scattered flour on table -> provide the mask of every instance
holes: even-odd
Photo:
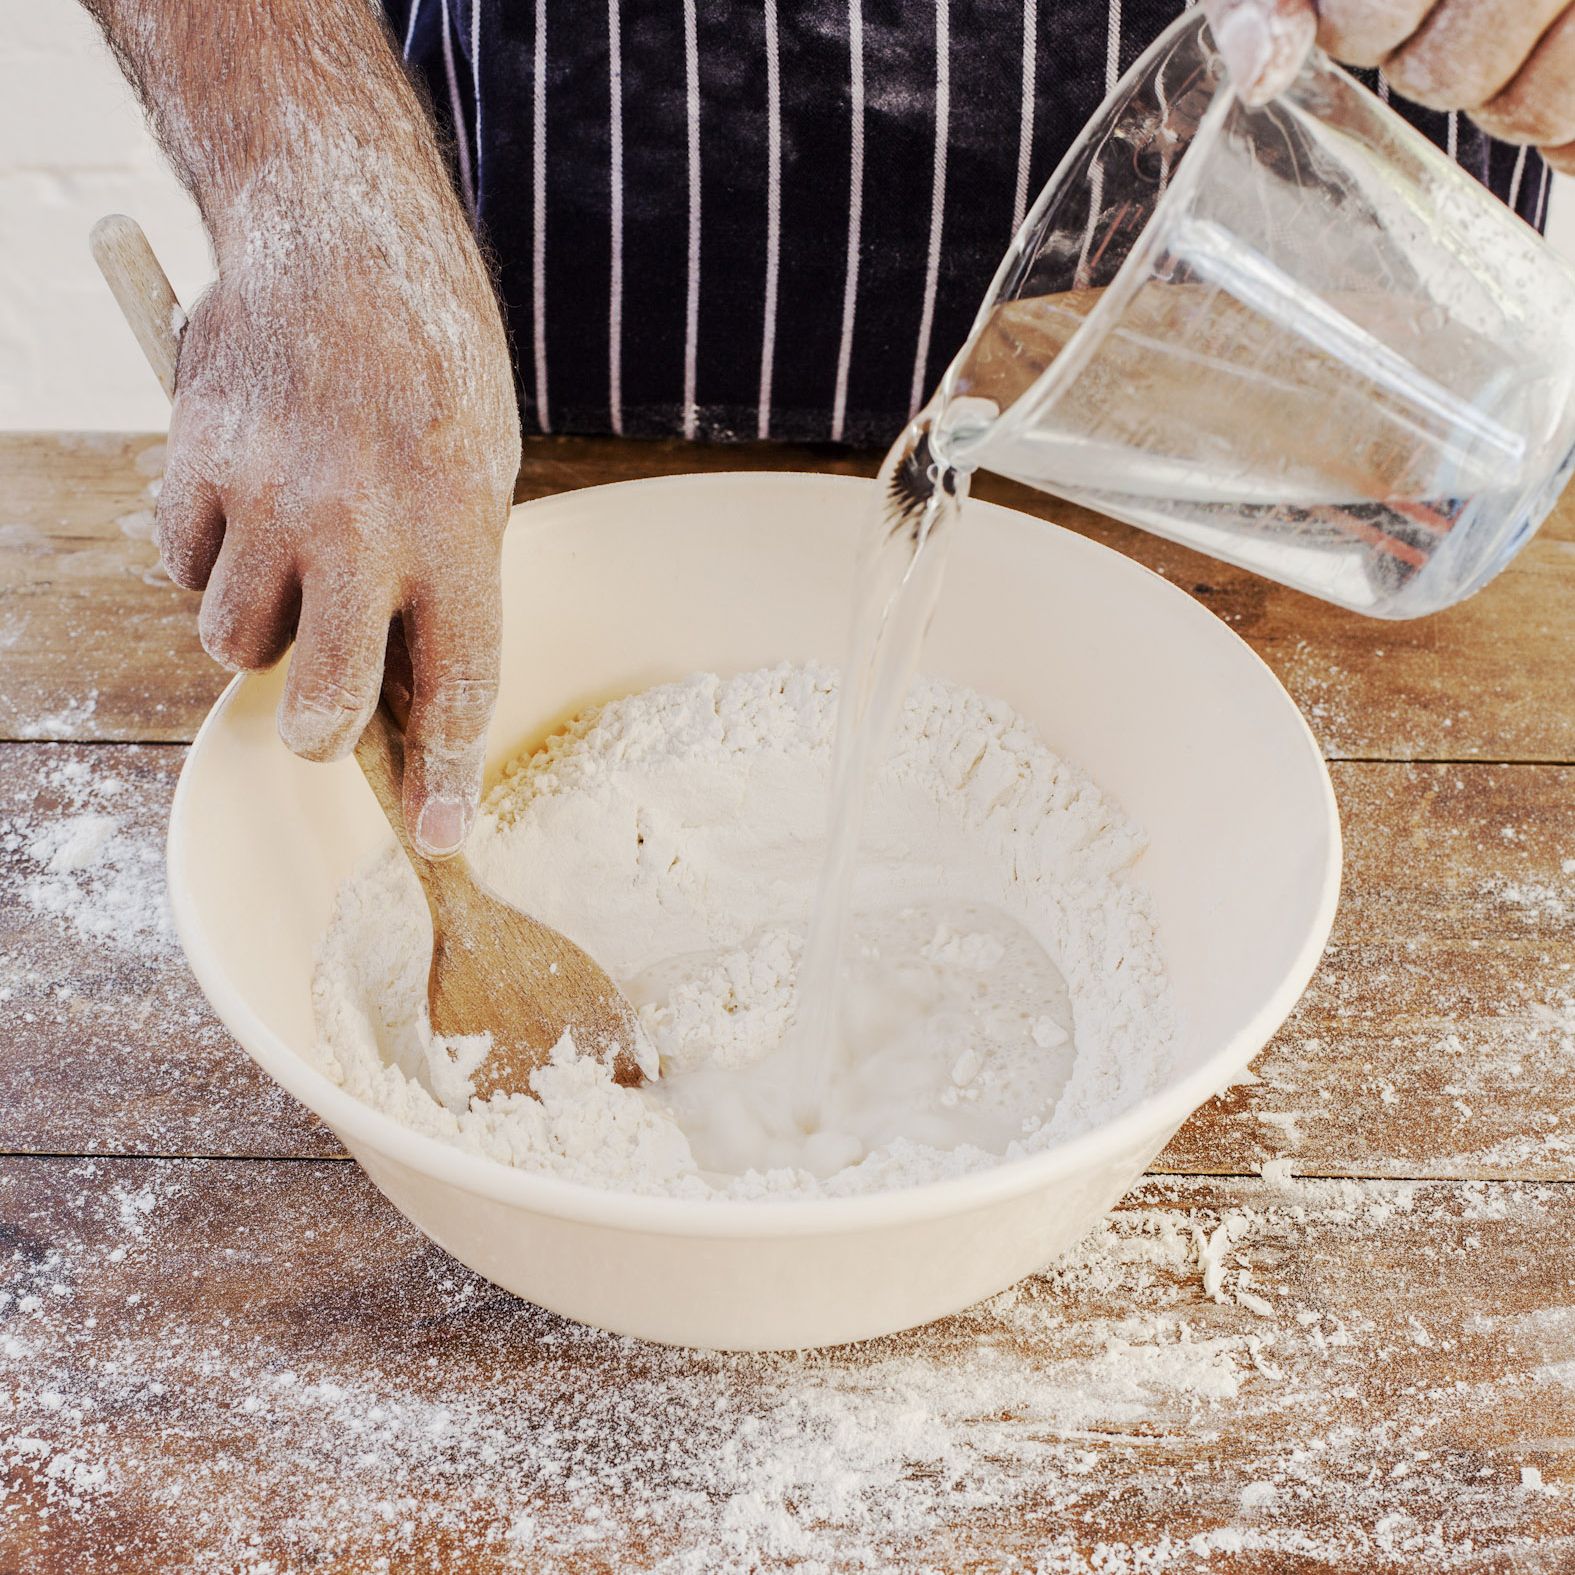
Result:
[[[66,740],[78,737],[90,729],[97,708],[98,690],[94,688],[81,697],[70,699],[60,709],[21,720],[17,726],[17,737],[29,740]]]
[[[806,1354],[733,1355],[656,1347],[582,1328],[490,1287],[393,1216],[353,1165],[36,1161],[0,1171],[0,1205],[13,1229],[0,1247],[0,1458],[8,1523],[31,1535],[32,1569],[172,1569],[271,1575],[341,1570],[755,1572],[1012,1570],[1035,1575],[1199,1575],[1211,1571],[1545,1572],[1572,1567],[1569,1450],[1575,1408],[1575,1314],[1504,1293],[1504,1263],[1568,1260],[1573,1222],[1557,1185],[1300,1181],[1278,1165],[1262,1181],[1155,1177],[1047,1269],[967,1312],[905,1335]],[[1441,1294],[1417,1301],[1405,1265],[1437,1273]],[[1249,1268],[1270,1316],[1236,1296]],[[224,1316],[195,1316],[194,1295]]]
[[[771,1126],[794,1068],[777,1052],[794,1009],[797,966],[820,863],[835,706],[835,679],[824,670],[785,666],[724,680],[704,674],[619,701],[581,717],[510,771],[490,796],[468,856],[487,882],[507,899],[565,931],[607,967],[636,1003],[663,1076],[642,1090],[623,1089],[566,1039],[526,1093],[473,1099],[474,1048],[434,1041],[424,1019],[430,928],[414,877],[395,849],[344,884],[314,983],[321,1068],[352,1093],[415,1129],[504,1162],[614,1189],[696,1196],[766,1197],[874,1191],[960,1174],[1033,1152],[1105,1121],[1155,1088],[1174,1053],[1173,1012],[1145,892],[1132,872],[1144,838],[1082,772],[1058,760],[1008,706],[935,682],[917,684],[872,797],[863,843],[844,1025],[861,1052],[840,1074],[828,1131],[805,1137]]]
[[[239,1144],[243,1151],[336,1153],[337,1141],[245,1056],[213,1014],[186,966],[174,926],[165,865],[167,820],[181,752],[162,746],[35,743],[15,747],[0,789],[0,1038],[6,1046],[5,1111],[13,1133],[27,1133],[31,1147],[67,1152],[123,1146],[150,1152],[206,1152]]]
[[[94,770],[82,759],[67,759],[43,773],[41,788],[54,808],[0,819],[0,853],[15,858],[16,894],[31,910],[48,915],[82,941],[104,945],[151,963],[179,955],[166,893],[163,838],[145,827],[126,800],[136,798],[124,778]]]

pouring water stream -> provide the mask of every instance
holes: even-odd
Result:
[[[937,438],[946,428],[944,394],[909,423],[880,466],[875,512],[860,551],[847,651],[839,697],[830,794],[827,845],[799,980],[798,1008],[785,1048],[798,1067],[792,1116],[807,1134],[819,1129],[828,1091],[843,1055],[838,1009],[842,967],[849,942],[859,841],[870,784],[892,738],[939,596],[952,537],[968,490],[970,471],[950,464],[938,450]]]

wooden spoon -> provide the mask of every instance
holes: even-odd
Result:
[[[448,1037],[490,1033],[493,1044],[474,1077],[475,1092],[484,1099],[497,1092],[530,1092],[530,1073],[545,1063],[567,1027],[580,1051],[611,1062],[615,1081],[629,1087],[644,1080],[635,1054],[639,1039],[636,1014],[609,977],[582,949],[556,930],[508,905],[481,886],[462,857],[434,861],[420,853],[407,837],[402,806],[404,736],[384,705],[380,705],[357,745],[355,757],[422,886],[431,913],[434,941],[428,988],[430,1022],[434,1033]],[[92,253],[166,393],[173,398],[179,337],[185,319],[176,297],[140,226],[127,216],[112,215],[98,221],[91,234]]]
[[[432,1031],[445,1037],[490,1032],[494,1044],[473,1078],[476,1093],[484,1099],[495,1092],[529,1091],[530,1072],[545,1062],[567,1026],[580,1052],[611,1060],[615,1081],[631,1087],[644,1080],[635,1056],[638,1034],[635,1012],[606,973],[580,948],[560,932],[502,901],[478,883],[462,856],[435,861],[421,854],[408,839],[401,804],[404,736],[385,706],[380,705],[355,748],[356,759],[421,883],[430,910],[434,940],[427,990]]]

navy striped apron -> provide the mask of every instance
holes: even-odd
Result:
[[[527,431],[886,444],[929,391],[962,341],[1018,221],[1107,90],[1188,0],[468,0],[387,0],[390,25],[451,143],[459,186],[498,262]],[[1550,176],[1537,154],[1490,141],[1465,117],[1394,102],[1400,112],[1535,225],[1544,222]]]

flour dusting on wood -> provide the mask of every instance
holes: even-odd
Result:
[[[0,1161],[0,1205],[17,1232],[0,1252],[0,1441],[13,1546],[54,1550],[57,1569],[112,1528],[129,1564],[291,1573],[323,1568],[489,1571],[574,1567],[665,1572],[1022,1569],[1049,1575],[1189,1575],[1236,1554],[1252,1569],[1459,1571],[1566,1568],[1575,1555],[1575,1495],[1560,1438],[1575,1426],[1575,1316],[1548,1301],[1552,1283],[1575,1272],[1575,1211],[1562,1188],[1502,1184],[1303,1182],[1278,1166],[1265,1181],[1150,1181],[1070,1255],[980,1307],[912,1334],[807,1355],[745,1356],[669,1350],[589,1331],[510,1298],[431,1248],[349,1165]]]

